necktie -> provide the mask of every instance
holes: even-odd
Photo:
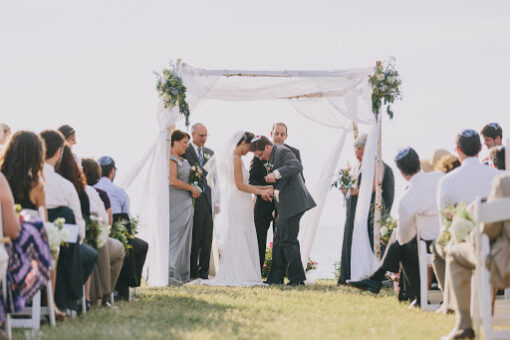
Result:
[[[198,149],[198,156],[199,162],[202,166],[203,164],[204,159],[202,149],[200,146]]]

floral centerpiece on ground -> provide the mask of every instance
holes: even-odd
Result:
[[[179,105],[179,112],[184,115],[186,126],[189,126],[189,121],[190,113],[188,104],[186,101],[186,88],[183,84],[182,79],[176,75],[174,63],[170,63],[170,68],[162,70],[162,74],[155,72],[158,79],[156,84],[156,88],[163,101],[165,108],[170,108],[176,105]]]
[[[391,58],[383,64],[378,61],[376,68],[375,73],[369,77],[369,81],[372,86],[372,110],[375,114],[379,114],[380,109],[383,104],[387,105],[386,111],[391,120],[394,114],[391,109],[391,105],[397,99],[401,99],[400,87],[402,83],[399,74],[394,65],[395,61],[395,58]]]
[[[273,242],[270,242],[269,247],[266,249],[265,258],[264,264],[262,268],[262,278],[266,279],[268,276],[271,269],[272,260],[272,256]],[[305,272],[316,270],[318,266],[318,262],[312,261],[310,258],[309,260],[306,267]]]
[[[93,247],[94,249],[98,249],[102,247],[106,244],[108,237],[109,233],[108,229],[109,229],[108,225],[100,218],[96,216],[91,215],[86,224],[86,243]]]
[[[340,189],[344,188],[347,189],[347,193],[344,198],[344,203],[350,198],[351,192],[351,188],[355,186],[356,184],[356,180],[353,176],[352,173],[352,169],[348,162],[346,169],[340,169],[338,173],[335,177],[331,187],[334,187],[340,190]]]
[[[442,225],[440,235],[437,241],[437,243],[443,250],[447,248],[449,244],[455,244],[465,242],[470,232],[474,229],[475,225],[473,218],[468,210],[467,206],[463,201],[456,206],[449,205],[441,211],[442,221]]]

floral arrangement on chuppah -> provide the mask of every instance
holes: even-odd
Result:
[[[386,111],[390,119],[395,115],[391,109],[391,104],[395,102],[396,99],[401,99],[401,94],[400,87],[402,84],[399,74],[394,65],[396,59],[392,57],[387,61],[383,63],[378,62],[377,64],[375,73],[369,77],[369,81],[372,86],[372,111],[376,114],[378,114],[382,105],[386,105]]]
[[[163,101],[165,108],[170,108],[179,105],[179,112],[184,115],[186,126],[189,126],[189,121],[190,113],[188,104],[186,101],[186,88],[183,84],[182,79],[175,74],[175,67],[171,61],[169,69],[163,69],[162,74],[155,72],[158,79],[156,84],[156,88]]]

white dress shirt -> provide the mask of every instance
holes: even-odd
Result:
[[[478,197],[488,197],[490,191],[492,179],[502,172],[483,164],[475,157],[468,157],[462,163],[462,165],[444,176],[439,183],[438,195],[437,197],[439,209],[442,210],[449,205],[456,205],[463,202],[469,205]]]
[[[98,183],[93,186],[103,190],[107,193],[110,200],[113,214],[124,213],[130,215],[129,208],[129,198],[126,192],[121,188],[113,184],[113,183],[109,178],[105,177],[101,177]]]
[[[91,214],[97,214],[106,224],[110,224],[109,223],[108,213],[106,211],[104,204],[99,195],[99,194],[96,189],[95,189],[91,186],[87,185],[85,188],[87,194],[90,202],[90,210]]]
[[[445,174],[439,171],[430,173],[421,171],[413,175],[409,180],[409,185],[399,203],[398,215],[397,239],[400,245],[410,242],[416,235],[417,225],[417,221],[424,217],[431,219],[435,222],[431,224],[420,225],[421,238],[425,240],[432,240],[438,237],[439,233],[438,213],[436,197],[438,185],[440,180]]]
[[[82,215],[80,202],[78,194],[73,184],[55,171],[52,165],[45,163],[43,168],[43,172],[46,182],[44,186],[46,206],[49,209],[65,206],[70,208],[73,212],[77,226],[78,224],[78,232],[81,240],[85,239],[85,222]]]

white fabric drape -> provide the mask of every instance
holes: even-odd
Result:
[[[177,71],[187,89],[187,98],[191,112],[205,99],[212,99],[234,101],[248,101],[286,99],[302,115],[319,124],[338,129],[339,139],[325,165],[323,173],[319,180],[309,188],[318,206],[305,215],[301,227],[300,238],[302,259],[305,265],[311,251],[315,235],[334,171],[339,159],[346,133],[350,128],[353,121],[375,126],[375,120],[370,109],[371,88],[368,82],[368,76],[373,72],[373,68],[356,69],[344,71],[252,72],[253,76],[234,76],[238,74],[251,72],[203,70],[194,68],[186,64],[181,64]],[[149,242],[149,251],[146,263],[148,271],[148,282],[150,286],[166,286],[168,278],[169,206],[168,183],[168,163],[166,147],[166,129],[174,124],[179,117],[176,108],[165,110],[160,106],[158,116],[160,130],[158,137],[151,148],[127,174],[121,183],[126,189],[135,181],[143,181],[142,193],[138,193],[142,203],[139,208],[139,215],[143,225],[140,236]],[[355,229],[365,230],[371,191],[362,190],[359,198],[358,207],[366,204],[367,208],[360,211],[360,221],[365,221],[364,227],[355,225]],[[377,140],[373,135],[377,132],[372,128],[369,140]],[[365,178],[373,178],[373,168],[372,175],[367,174]],[[365,240],[357,238],[361,242],[368,241],[368,235]],[[363,254],[364,259],[369,255]]]

